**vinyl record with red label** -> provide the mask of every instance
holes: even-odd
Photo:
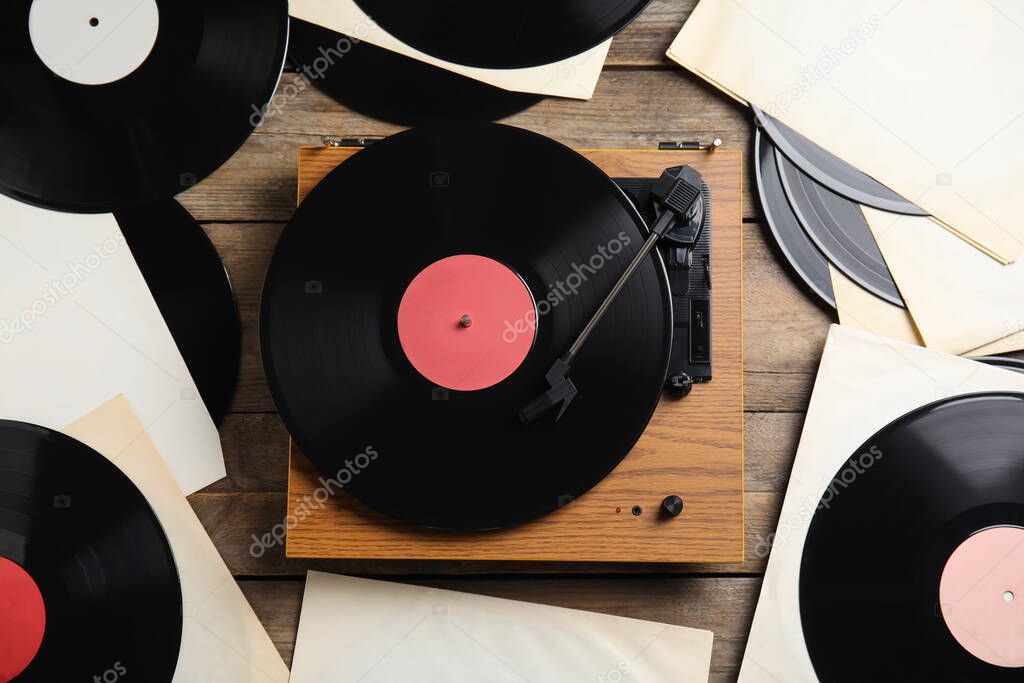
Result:
[[[671,299],[664,265],[657,254],[644,261],[573,363],[572,378],[580,393],[557,421],[554,414],[526,426],[518,412],[547,388],[545,373],[573,342],[643,244],[648,230],[630,201],[603,172],[575,152],[542,136],[495,123],[411,130],[372,145],[338,167],[307,198],[285,230],[271,262],[263,294],[261,320],[262,355],[274,399],[294,438],[329,481],[385,514],[420,525],[450,529],[491,529],[515,525],[551,512],[584,494],[619,464],[643,432],[659,400],[667,371],[672,335]]]
[[[141,492],[114,464],[85,445],[63,434],[23,423],[0,421],[0,681],[22,683],[106,680],[107,671],[116,674],[118,679],[170,683],[176,669],[182,637],[182,596],[175,561],[161,525]]]
[[[820,681],[1020,681],[1024,676],[1024,394],[993,393],[961,396],[931,404],[898,419],[863,444],[831,481],[809,526],[800,572],[800,613],[806,645]]]

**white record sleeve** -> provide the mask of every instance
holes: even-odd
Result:
[[[772,538],[755,539],[755,547],[770,549],[770,556],[739,676],[740,683],[812,683],[817,681],[802,629],[799,600],[800,570],[804,545],[811,520],[834,477],[867,439],[895,420],[920,407],[942,399],[978,392],[1003,391],[1024,392],[1024,375],[846,327],[832,326],[823,354],[777,528]]]
[[[39,209],[0,195],[0,323],[0,368],[8,388],[0,394],[0,412],[5,418],[57,429],[120,393],[128,397],[181,488],[189,495],[226,476],[219,434],[113,215],[72,214]]]
[[[432,683],[555,681],[562,683],[628,683],[707,683],[714,635],[708,631],[430,588],[309,572],[296,644],[291,683],[389,683],[396,680]]]
[[[183,627],[181,646],[173,683],[288,683],[289,672],[271,639],[249,604],[201,523],[159,456],[143,425],[124,396],[118,396],[61,430],[105,456],[128,476],[148,501],[166,534],[177,568],[181,584]]]

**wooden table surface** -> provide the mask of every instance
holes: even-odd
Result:
[[[298,147],[320,143],[320,135],[388,135],[399,128],[353,114],[286,72],[281,87],[294,94],[218,173],[180,197],[182,202],[205,227],[224,259],[238,297],[245,334],[240,384],[230,414],[220,428],[229,477],[189,499],[288,663],[291,659],[305,571],[315,569],[378,577],[714,630],[716,637],[711,680],[735,681],[765,565],[764,538],[774,530],[816,368],[831,316],[809,299],[783,267],[766,234],[749,163],[745,179],[745,259],[746,561],[743,565],[654,567],[497,565],[478,563],[380,562],[309,562],[285,560],[279,547],[257,559],[249,552],[254,539],[284,520],[288,437],[269,395],[258,354],[257,311],[262,279],[278,235],[295,207]],[[506,121],[577,147],[652,148],[664,140],[706,140],[721,136],[725,148],[751,151],[751,116],[747,111],[663,57],[696,0],[654,0],[644,14],[616,40],[593,101],[549,100]]]

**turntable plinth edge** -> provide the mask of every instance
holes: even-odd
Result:
[[[478,533],[446,532],[417,528],[386,518],[342,493],[320,504],[317,500],[320,474],[292,443],[289,461],[287,558],[400,559],[630,563],[740,563],[744,560],[743,507],[742,152],[726,150],[702,151],[579,150],[612,177],[657,178],[665,168],[688,163],[700,172],[711,188],[713,200],[712,332],[714,355],[714,381],[698,386],[685,400],[663,399],[650,425],[634,449],[613,473],[580,499],[534,522],[502,531]],[[358,152],[357,148],[307,147],[299,151],[298,198],[302,200],[336,166]],[[683,498],[683,513],[673,517],[659,513],[663,501],[674,494]]]

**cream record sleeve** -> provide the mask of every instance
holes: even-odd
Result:
[[[128,397],[181,488],[189,495],[226,476],[219,434],[113,214],[80,215],[39,209],[0,195],[0,269],[5,279],[0,291],[0,369],[9,388],[0,393],[0,412],[5,418],[57,429],[119,393]]]
[[[162,526],[175,560],[181,584],[183,624],[181,648],[173,683],[208,683],[212,681],[236,683],[288,683],[289,672],[275,646],[234,579],[196,515],[160,457],[143,424],[124,395],[118,396],[61,430],[105,456],[128,476],[146,498]]]
[[[927,346],[958,355],[968,353],[975,355],[986,346],[995,345],[1002,352],[1024,349],[1024,263],[1019,262],[1004,266],[967,245],[927,218],[897,215],[864,207],[865,217],[899,289]]]
[[[1024,227],[1018,219],[1017,185],[1024,174],[1024,84],[1017,73],[1024,60],[1024,5],[1006,0],[979,2],[972,0],[857,0],[841,2],[806,0],[702,0],[669,50],[668,56],[733,96],[758,107],[928,211],[952,232],[1001,262],[1014,262],[1024,251]]]
[[[396,680],[430,683],[553,681],[572,683],[642,681],[646,683],[707,683],[714,635],[708,631],[436,589],[312,572],[308,574],[290,683],[389,683]]]
[[[833,479],[866,440],[890,423],[913,410],[942,399],[977,392],[1004,391],[1024,392],[1024,375],[846,327],[832,326],[823,354],[777,528],[773,536],[759,544],[772,549],[738,680],[744,683],[778,682],[796,683],[817,681],[803,635],[799,600],[800,570],[804,545],[811,520]]]

